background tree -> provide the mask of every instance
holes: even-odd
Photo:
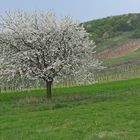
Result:
[[[98,61],[94,59],[94,50],[95,46],[93,42],[89,40],[88,35],[82,26],[75,22],[69,17],[64,17],[61,21],[57,20],[55,15],[51,12],[45,13],[35,13],[29,14],[25,12],[18,11],[13,13],[7,13],[3,16],[1,16],[0,21],[0,43],[3,49],[2,53],[4,54],[1,61],[4,65],[0,67],[1,75],[7,74],[10,78],[18,73],[19,73],[30,78],[37,78],[42,79],[46,82],[47,96],[50,99],[52,95],[51,92],[51,88],[52,84],[56,77],[62,77],[66,75],[71,75],[75,76],[79,79],[85,80],[87,77],[91,77],[90,73],[91,74],[95,68],[97,68],[99,65]]]

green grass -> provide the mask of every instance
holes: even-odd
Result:
[[[97,84],[89,86],[83,86],[57,89],[53,89],[54,96],[52,101],[47,101],[45,97],[45,90],[34,90],[30,92],[16,92],[0,93],[0,140],[136,140],[140,139],[140,98],[140,79],[134,79],[132,80],[111,82],[102,84]]]

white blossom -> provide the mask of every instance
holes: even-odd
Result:
[[[46,13],[35,13],[29,14],[25,12],[18,11],[13,13],[7,13],[6,16],[1,16],[0,21],[0,38],[1,50],[0,65],[0,75],[6,74],[10,77],[18,72],[22,75],[25,75],[31,78],[38,78],[42,79],[46,81],[51,81],[60,79],[70,75],[82,81],[90,77],[90,73],[93,73],[94,69],[99,68],[99,63],[94,57],[94,51],[95,45],[88,37],[89,35],[79,23],[75,22],[69,17],[65,17],[61,20],[57,20],[55,14],[50,12]]]

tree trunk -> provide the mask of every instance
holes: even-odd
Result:
[[[52,88],[51,90],[52,85],[52,81],[46,81],[46,88],[47,98],[50,99],[52,98]]]

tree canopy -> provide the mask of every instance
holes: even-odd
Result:
[[[51,86],[56,77],[58,81],[62,76],[72,75],[81,81],[92,75],[90,75],[99,65],[98,61],[94,58],[94,50],[95,46],[93,41],[89,40],[88,36],[89,36],[82,26],[75,22],[69,17],[65,17],[61,20],[57,20],[55,14],[51,12],[45,13],[33,13],[29,14],[25,12],[17,11],[19,12],[10,13],[10,12],[0,18],[0,41],[3,52],[3,56],[1,60],[3,64],[1,67],[1,75],[8,75],[8,77],[12,77],[18,74],[32,78],[37,78],[42,79],[46,82],[46,86],[48,90],[49,95],[47,96],[51,97]]]

